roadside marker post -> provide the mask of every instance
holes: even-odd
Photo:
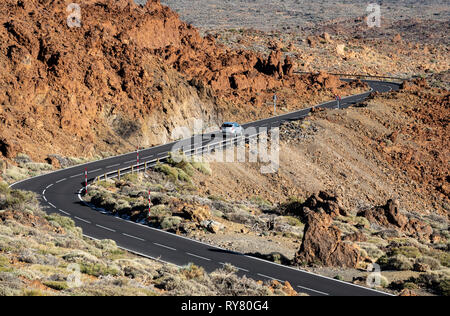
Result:
[[[149,203],[148,205],[149,209],[148,213],[148,217],[150,217],[151,211],[151,192],[149,189],[148,194],[148,203]]]
[[[340,109],[341,98],[342,97],[336,94],[335,97],[336,95],[337,104],[337,108]]]
[[[277,99],[277,95],[275,93],[273,97],[274,107],[274,116],[276,116]]]
[[[85,194],[89,193],[88,192],[88,182],[87,177],[88,171],[87,173],[87,168],[85,168]]]
[[[137,148],[137,166],[139,166],[139,148]]]

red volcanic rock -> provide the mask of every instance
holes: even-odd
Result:
[[[429,88],[429,86],[427,80],[424,78],[417,78],[412,80],[404,81],[401,85],[401,90],[410,91],[420,91],[420,90]]]
[[[0,152],[4,157],[12,159],[16,157],[18,153],[22,153],[22,148],[20,144],[18,142],[14,141],[10,141],[6,139],[0,139]]]
[[[384,205],[360,212],[358,215],[364,217],[369,220],[369,222],[378,224],[385,227],[398,229],[409,235],[429,240],[433,232],[433,230],[430,225],[417,219],[413,218],[409,219],[399,211],[399,205],[397,200],[390,200]]]
[[[289,56],[287,56],[284,63],[283,67],[283,71],[284,75],[289,77],[293,75],[294,68],[294,64],[292,60]]]
[[[174,126],[187,126],[191,117],[208,117],[212,125],[220,122],[230,105],[245,104],[252,107],[251,99],[259,105],[272,98],[273,90],[289,91],[279,97],[286,103],[294,103],[298,98],[311,95],[318,90],[349,85],[337,82],[331,77],[319,84],[314,77],[294,75],[294,62],[278,49],[267,56],[251,51],[235,51],[217,44],[212,37],[203,38],[194,27],[180,20],[178,15],[157,0],[147,1],[146,6],[138,6],[131,0],[87,0],[80,3],[82,14],[81,27],[71,27],[65,22],[68,18],[67,1],[55,0],[49,8],[46,0],[2,0],[0,4],[0,62],[2,69],[0,76],[0,115],[1,155],[10,158],[22,150],[36,161],[44,161],[50,153],[65,156],[92,156],[102,151],[114,152],[131,149],[135,143],[154,144],[169,138]]]
[[[298,264],[318,264],[326,266],[339,267],[356,267],[360,260],[360,252],[353,244],[345,242],[341,240],[341,231],[336,227],[332,225],[332,217],[323,212],[317,212],[306,209],[307,223],[305,227],[303,241],[300,249],[296,255],[294,261]]]

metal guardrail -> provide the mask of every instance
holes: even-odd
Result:
[[[328,73],[328,74],[336,76],[344,77],[348,77],[353,78],[351,77],[360,78],[366,78],[385,79],[389,79],[402,81],[409,80],[409,78],[404,78],[387,76],[383,76],[364,74],[346,74],[332,73]],[[310,72],[294,71],[294,73],[305,74],[314,74],[318,75],[320,73]]]
[[[259,132],[252,135],[244,135],[238,136],[211,144],[203,145],[205,146],[195,147],[191,148],[182,152],[182,154],[188,157],[197,155],[206,153],[204,152],[210,153],[214,150],[226,148],[228,146],[238,144],[241,140],[246,142],[264,133],[265,132]],[[122,176],[129,174],[137,173],[142,172],[146,172],[150,168],[156,165],[160,162],[168,159],[170,156],[169,154],[159,158],[148,161],[138,164],[132,165],[128,167],[110,172],[104,174],[96,177],[93,182],[105,181],[109,179],[116,178],[121,179]]]

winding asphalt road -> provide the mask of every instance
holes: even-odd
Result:
[[[143,256],[181,266],[191,263],[204,267],[206,271],[214,271],[225,263],[229,263],[238,268],[240,274],[259,280],[271,280],[288,281],[296,290],[312,295],[329,296],[367,296],[388,295],[381,292],[317,275],[307,272],[219,248],[116,217],[108,215],[93,209],[83,203],[79,194],[84,182],[84,169],[88,169],[90,182],[96,177],[115,170],[136,164],[136,152],[131,153],[58,171],[29,179],[13,184],[12,188],[36,192],[39,196],[41,202],[46,211],[51,213],[58,212],[73,219],[77,226],[81,227],[85,236],[96,239],[111,239],[116,241],[119,247]],[[246,127],[264,127],[277,126],[284,121],[303,119],[312,110],[310,108],[242,125]],[[150,161],[166,155],[171,149],[174,144],[170,143],[140,151],[140,162]],[[374,91],[385,92],[398,89],[399,85],[394,83],[373,81],[366,81]],[[340,107],[346,107],[360,102],[367,98],[370,92],[342,99]],[[319,105],[318,107],[333,108],[337,106],[336,100]],[[205,139],[200,144],[207,144],[211,140]],[[190,143],[191,139],[184,141]]]

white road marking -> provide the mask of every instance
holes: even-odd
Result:
[[[45,201],[46,203],[47,201],[47,199],[44,195],[43,198]]]
[[[46,192],[46,188],[44,191],[43,189],[42,195],[44,196]]]
[[[307,290],[318,293],[319,294],[325,295],[328,296],[330,295],[327,293],[326,293],[312,289],[305,287],[301,286],[297,286],[297,287],[302,289]]]
[[[64,181],[68,179],[65,178],[63,179],[62,179],[58,181],[55,182],[58,183],[59,183]]]
[[[81,173],[81,174],[74,175],[69,178],[71,178],[80,177],[84,174]]]
[[[49,202],[48,203],[51,207],[56,208],[56,206]]]
[[[120,164],[117,164],[109,166],[106,167],[107,169],[112,168],[119,166],[120,166]]]
[[[90,224],[92,223],[88,221],[79,217],[75,216],[75,218],[86,223]]]
[[[251,272],[249,270],[238,267],[233,265],[233,267],[234,267],[239,270],[240,270],[247,272]],[[221,263],[221,262],[218,264],[225,265],[225,263]]]
[[[139,240],[145,242],[145,240],[138,237],[137,237],[130,235],[129,235],[125,233],[123,233],[123,235],[131,238]]]
[[[257,275],[261,276],[262,277],[274,280],[281,282],[283,282],[285,281],[272,277],[262,274],[258,273]]]
[[[96,224],[97,227],[107,230],[113,232],[117,232],[114,230],[109,228]]]
[[[187,254],[194,257],[205,260],[210,261],[211,261],[211,259],[200,256],[190,253],[187,252],[186,254]]]
[[[88,172],[93,173],[94,173],[102,170],[102,168],[101,168],[94,170]]]
[[[58,209],[58,211],[66,215],[70,216],[70,214],[60,209]]]
[[[155,157],[152,155],[153,156],[148,156],[141,158],[144,160]]]
[[[161,247],[166,248],[171,250],[176,251],[176,249],[168,246],[163,245],[158,243],[154,243],[155,245]]]
[[[133,160],[132,160],[124,162],[123,164],[127,164],[135,162],[137,162],[137,159]]]
[[[54,185],[52,184],[51,184],[47,186],[46,189],[48,189]]]

